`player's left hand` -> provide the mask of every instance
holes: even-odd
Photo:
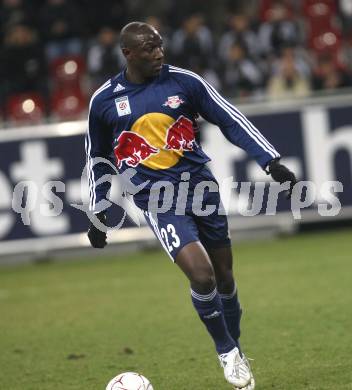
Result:
[[[94,223],[91,222],[89,226],[88,233],[89,234],[87,234],[91,244],[94,248],[100,248],[100,249],[104,248],[107,244],[106,240],[107,236],[106,219],[106,214],[103,212],[101,212],[96,214],[96,216],[100,222],[104,225],[105,229],[102,231],[95,226]]]
[[[268,165],[267,166],[266,173],[271,175],[273,179],[281,184],[287,182],[287,180],[290,184],[290,187],[288,191],[287,198],[291,198],[292,192],[294,186],[297,182],[297,180],[294,173],[288,169],[285,165],[281,164],[278,159],[273,159],[275,160],[270,161]]]

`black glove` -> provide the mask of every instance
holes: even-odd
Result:
[[[286,182],[290,182],[290,188],[288,191],[287,198],[289,199],[291,197],[293,188],[294,186],[297,182],[297,180],[293,172],[291,171],[285,166],[281,164],[280,163],[278,159],[273,159],[275,160],[270,161],[268,165],[267,164],[266,172],[271,175],[273,179],[281,184]]]
[[[104,248],[107,244],[106,240],[107,236],[106,231],[107,233],[106,220],[106,214],[102,212],[95,214],[98,219],[105,227],[104,231],[99,230],[91,221],[88,230],[88,234],[87,234],[91,244],[94,248]]]

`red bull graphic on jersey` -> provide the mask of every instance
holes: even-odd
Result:
[[[129,167],[136,167],[140,162],[149,158],[152,154],[156,154],[159,150],[148,143],[145,138],[133,132],[129,131],[123,131],[120,135],[117,140],[117,144],[114,149],[114,155],[115,153],[117,167],[120,168],[124,160]]]
[[[167,101],[163,104],[163,106],[167,106],[173,109],[177,109],[180,105],[184,103],[184,101],[177,95],[173,96],[168,97]]]
[[[166,143],[165,149],[192,151],[194,144],[195,140],[194,133],[193,122],[184,116],[180,116],[174,124],[169,128],[167,132]]]
[[[147,167],[155,170],[166,169],[170,168],[177,164],[183,156],[184,152],[193,150],[194,142],[194,133],[192,121],[182,115],[176,120],[170,116],[163,113],[148,113],[139,118],[131,127],[129,131],[123,131],[118,138],[114,151],[118,168],[121,167],[122,161],[131,167],[135,167],[140,164]]]

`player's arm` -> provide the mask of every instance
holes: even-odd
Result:
[[[87,170],[89,190],[89,210],[97,216],[96,224],[91,221],[88,232],[88,237],[93,247],[102,248],[106,245],[106,211],[108,195],[111,187],[111,175],[114,174],[113,161],[111,157],[112,151],[112,133],[103,122],[100,116],[99,103],[93,96],[90,105],[88,120],[88,128],[85,141],[87,164]]]
[[[178,68],[170,67],[170,73],[176,73],[187,90],[197,111],[203,118],[219,127],[224,135],[230,142],[246,151],[252,157],[256,160],[259,165],[277,181],[282,182],[289,181],[291,184],[291,190],[296,181],[294,174],[279,162],[281,156],[275,148],[243,114],[224,98],[208,83],[203,78],[192,72]]]

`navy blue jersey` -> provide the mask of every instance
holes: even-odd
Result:
[[[137,173],[131,181],[136,185],[149,181],[147,189],[157,181],[179,182],[181,173],[187,171],[191,173],[199,171],[209,159],[195,139],[197,128],[197,118],[200,114],[204,119],[218,126],[224,135],[230,142],[244,150],[264,168],[269,161],[280,156],[275,149],[245,116],[219,94],[210,84],[193,72],[169,65],[163,65],[160,75],[152,81],[144,84],[133,84],[126,79],[124,71],[106,82],[93,95],[90,102],[86,144],[88,175],[90,192],[90,209],[97,212],[96,203],[105,198],[110,186],[108,182],[98,183],[101,177],[112,172],[108,164],[96,163],[94,158],[101,157],[113,161],[120,173],[132,166]]]

